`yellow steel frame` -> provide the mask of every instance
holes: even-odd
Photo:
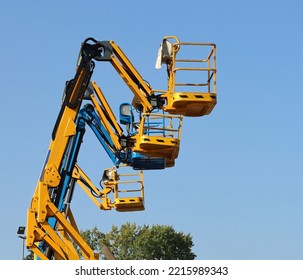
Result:
[[[162,95],[167,101],[164,110],[172,114],[181,114],[185,116],[201,116],[210,114],[216,104],[216,45],[211,43],[203,43],[181,42],[176,36],[167,36],[163,38],[167,40],[172,39],[176,41],[173,45],[172,50],[172,57],[171,62],[168,66],[169,79],[168,82],[168,90]],[[206,57],[197,59],[187,58],[178,58],[177,55],[181,49],[185,47],[208,48],[209,51]],[[207,73],[207,79],[193,83],[177,82],[177,73],[180,72],[194,72]],[[187,90],[178,90],[183,87]]]
[[[111,180],[104,181],[104,187],[109,188],[113,191],[114,196],[113,201],[110,201],[109,205],[113,205],[117,211],[123,212],[126,211],[139,211],[145,209],[144,204],[144,180],[143,171],[141,170],[137,173],[119,173],[118,175],[118,170],[114,167],[109,169],[115,174]],[[133,193],[139,194],[137,196],[133,196],[129,197],[128,194]],[[123,186],[127,185],[129,188],[121,188],[122,184]],[[119,167],[126,167],[124,164]],[[123,194],[123,197],[120,195]],[[121,178],[125,178],[124,180]]]
[[[93,260],[98,258],[92,249],[88,245],[81,236],[77,227],[76,223],[72,214],[71,209],[68,209],[67,215],[58,211],[58,209],[50,200],[47,185],[40,182],[39,185],[39,196],[33,198],[31,207],[28,211],[27,220],[27,233],[26,246],[38,257],[42,260],[48,260],[47,256],[40,250],[39,245],[40,241],[45,241],[55,253],[55,259],[59,259],[66,260],[64,259],[75,260],[81,258],[77,253],[71,240],[73,240],[79,247],[82,253],[84,259],[89,259]],[[52,217],[57,219],[57,230],[53,229],[48,222],[47,219]],[[39,215],[39,218],[36,217],[38,211]]]
[[[143,171],[141,170],[135,173],[118,173],[117,167],[110,168],[105,171],[113,172],[111,178],[103,182],[104,187],[101,191],[96,188],[89,178],[80,167],[76,164],[73,175],[77,182],[84,191],[90,198],[99,209],[104,210],[110,210],[114,208],[118,211],[135,211],[144,210],[144,178]],[[135,196],[129,197],[128,194],[130,193],[136,193],[139,195],[134,197]],[[122,168],[127,166],[121,165],[121,169]],[[121,188],[122,185],[127,187]],[[123,192],[124,196],[120,197]],[[123,177],[127,179],[122,180]],[[113,196],[109,195],[113,194]]]
[[[182,123],[183,117],[179,115],[161,114],[153,113],[144,113],[140,122],[139,130],[137,135],[133,136],[135,141],[135,145],[132,150],[152,157],[166,158],[166,167],[170,167],[174,166],[175,159],[178,157],[180,145],[182,128]],[[162,122],[165,126],[157,126],[153,125],[158,119],[160,124]],[[168,119],[168,125],[165,124]]]

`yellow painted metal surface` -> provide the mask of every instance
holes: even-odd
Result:
[[[141,197],[131,197],[127,198],[119,198],[115,199],[114,203],[116,210],[121,212],[130,211],[140,211],[145,209],[144,204],[143,198]]]
[[[166,167],[173,167],[175,160],[178,156],[180,147],[182,126],[182,116],[176,115],[163,114],[149,113],[144,113],[142,117],[137,135],[133,136],[135,141],[135,145],[132,150],[151,157],[165,158],[167,163]]]
[[[216,76],[217,72],[216,65],[216,45],[211,43],[204,43],[182,42],[175,36],[166,36],[163,40],[163,45],[165,41],[171,48],[170,52],[165,53],[165,58],[162,60],[167,64],[168,80],[168,89],[162,96],[166,99],[166,103],[163,109],[168,113],[194,117],[207,115],[211,113],[217,103],[216,90]]]

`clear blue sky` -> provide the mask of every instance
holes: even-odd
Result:
[[[128,221],[140,224],[155,224],[172,225],[176,230],[191,234],[195,243],[194,250],[199,259],[303,259],[303,186],[302,182],[303,150],[302,117],[303,109],[302,76],[303,72],[302,1],[259,1],[212,1],[190,0],[182,2],[168,1],[17,1],[1,1],[0,8],[1,43],[0,48],[1,66],[0,70],[1,122],[0,168],[1,172],[0,259],[19,259],[21,255],[21,241],[16,234],[18,226],[26,224],[26,211],[29,206],[51,137],[51,132],[59,110],[65,81],[73,77],[80,44],[85,38],[92,36],[99,40],[114,40],[120,46],[143,76],[156,89],[166,89],[166,77],[164,69],[157,71],[154,67],[159,44],[165,35],[176,35],[183,41],[213,42],[217,44],[218,90],[218,104],[211,115],[201,118],[186,118],[184,122],[180,154],[173,169],[145,172],[146,202],[146,211],[136,213],[100,212],[80,190],[76,192],[72,207],[80,229],[98,228],[106,233],[114,225],[118,226]],[[97,184],[104,168],[111,167],[111,162],[92,134],[88,132],[84,141],[79,163]],[[120,103],[131,100],[132,96],[113,69],[97,64],[93,79],[103,86],[108,100],[116,114]]]

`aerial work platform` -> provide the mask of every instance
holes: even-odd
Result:
[[[120,212],[131,211],[139,211],[144,210],[144,178],[143,171],[141,170],[134,172],[132,168],[126,165],[120,165],[118,169],[116,166],[104,170],[100,184],[102,188],[101,190],[95,187],[93,183],[80,167],[77,164],[73,173],[73,177],[88,196],[96,205],[96,206],[102,210],[108,210],[115,209]],[[118,171],[122,169],[126,170],[123,173]]]
[[[138,173],[118,173],[117,167],[113,167],[105,170],[102,179],[104,187],[113,193],[113,199],[108,198],[106,194],[110,192],[105,191],[106,195],[102,200],[107,201],[109,207],[114,208],[119,212],[134,211],[141,211],[145,209],[144,204],[144,187],[143,180],[144,182],[143,173],[141,169]],[[130,196],[130,193],[136,194],[136,196]],[[126,167],[125,165],[121,168]]]
[[[158,113],[144,113],[141,120],[140,125],[138,129],[138,133],[133,136],[135,144],[132,150],[139,153],[149,155],[147,156],[158,158],[165,158],[166,163],[166,167],[170,167],[174,166],[175,159],[178,157],[180,146],[181,136],[182,120],[182,116]]]
[[[186,116],[202,116],[210,114],[217,103],[216,94],[216,45],[211,43],[202,43],[180,42],[178,38],[174,36],[165,36],[158,52],[158,56],[156,64],[156,68],[160,68],[163,63],[167,64],[168,82],[168,87],[167,91],[159,90],[153,92],[160,92],[166,100],[164,110],[171,114],[178,114]],[[173,44],[171,40],[175,41]]]

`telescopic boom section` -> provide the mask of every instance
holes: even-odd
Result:
[[[101,60],[110,61],[110,62],[114,68],[134,94],[133,106],[141,111],[146,112],[151,112],[155,108],[160,108],[163,104],[163,99],[156,96],[154,94],[151,87],[149,86],[118,45],[113,41],[102,41],[105,51],[104,55]]]
[[[91,94],[90,97],[93,104],[101,120],[103,125],[110,136],[110,138],[113,142],[117,151],[119,151],[122,149],[121,145],[119,141],[119,138],[123,137],[123,131],[119,124],[118,123],[114,114],[103,93],[99,86],[95,83],[97,82],[92,82],[91,84],[93,88],[93,90],[95,94]]]

